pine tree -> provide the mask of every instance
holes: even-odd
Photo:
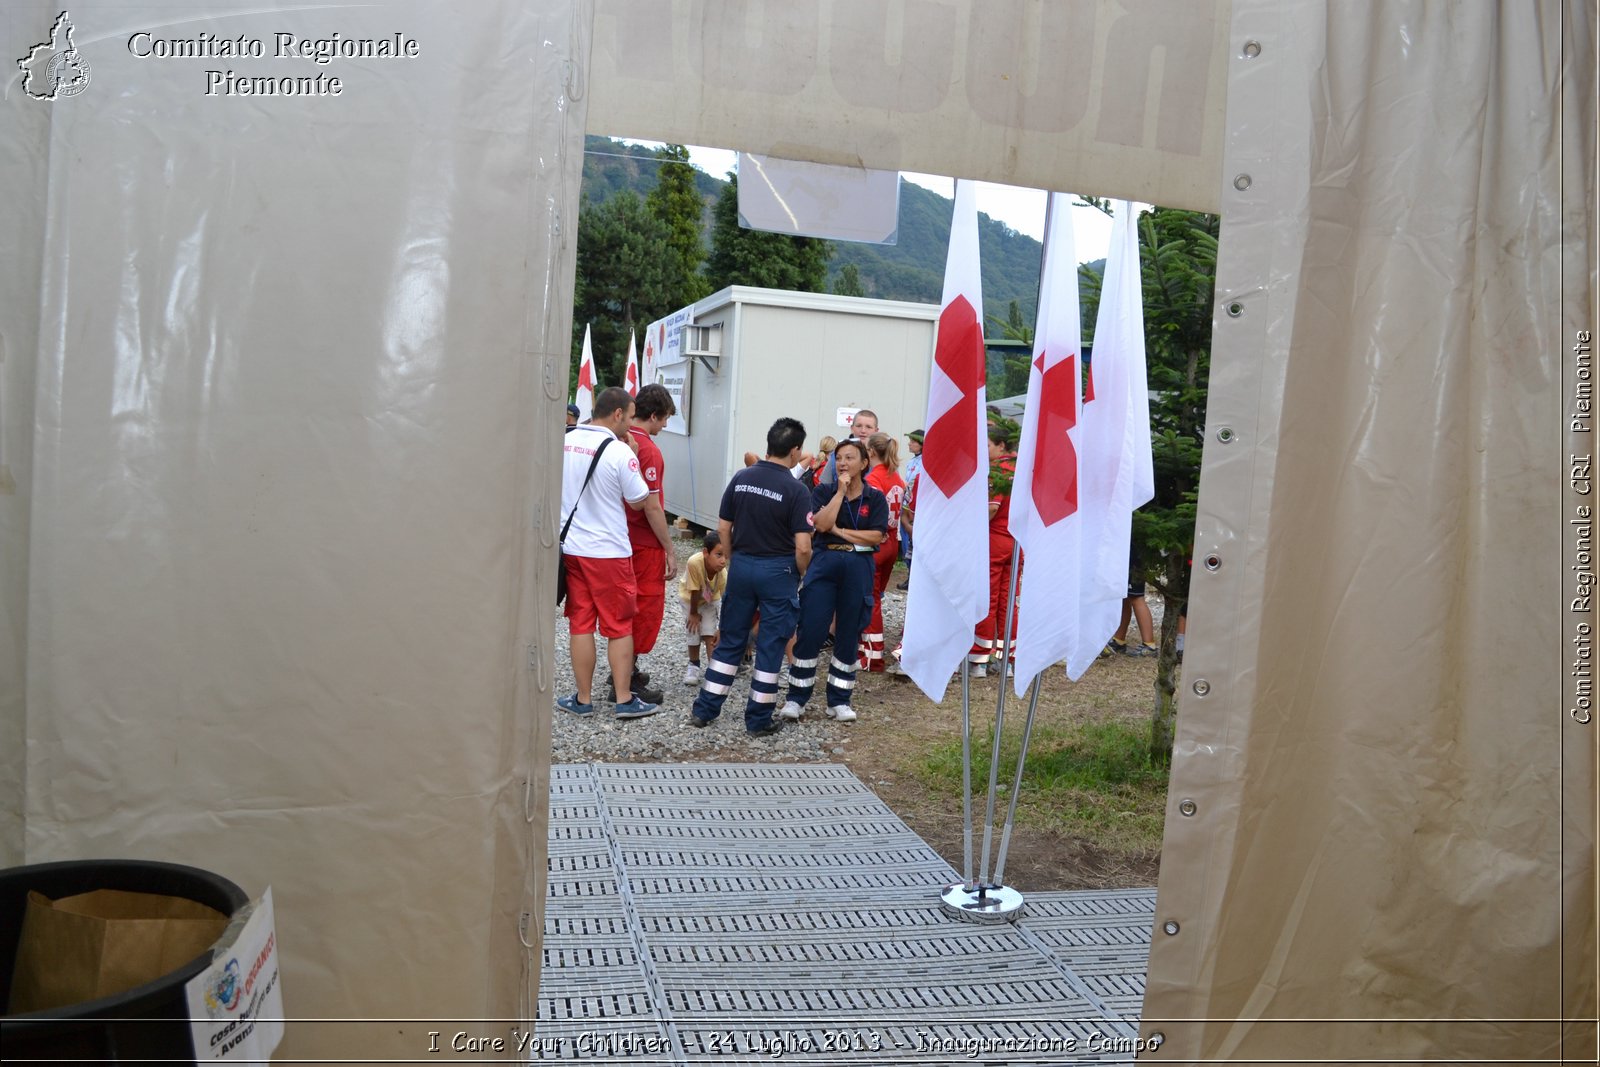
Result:
[[[864,297],[868,295],[862,281],[859,269],[855,263],[845,264],[835,282],[833,291],[837,295],[856,297]]]
[[[712,249],[705,269],[712,292],[734,284],[798,291],[824,292],[828,261],[832,255],[832,246],[825,240],[741,228],[738,219],[737,177],[730,172],[728,182],[714,206]]]
[[[573,322],[573,380],[585,325],[592,324],[595,359],[602,383],[620,384],[630,331],[641,328],[678,307],[672,256],[664,253],[671,239],[667,225],[649,211],[637,195],[624,190],[598,207],[587,205],[580,214],[577,255],[577,278]]]
[[[652,215],[664,224],[669,234],[667,245],[670,255],[669,269],[674,308],[688,306],[712,291],[700,270],[706,254],[703,239],[705,204],[696,187],[695,168],[690,165],[688,149],[682,145],[667,145],[655,153],[661,161],[656,185],[646,198],[646,205]]]
[[[1143,293],[1155,491],[1155,498],[1133,514],[1132,562],[1136,572],[1162,596],[1163,610],[1152,717],[1151,757],[1161,763],[1171,762],[1176,713],[1177,624],[1187,602],[1206,407],[1219,218],[1197,212],[1158,208],[1141,214],[1138,224]],[[1080,269],[1080,286],[1086,298],[1085,323],[1094,322],[1103,276],[1086,266]]]

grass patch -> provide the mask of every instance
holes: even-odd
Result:
[[[1076,836],[1115,856],[1149,855],[1160,849],[1167,792],[1167,769],[1149,760],[1149,723],[1109,717],[1054,726],[1036,724],[1029,747],[1018,804],[1017,825]],[[938,743],[925,754],[916,774],[929,789],[960,801],[962,768],[960,739]],[[981,823],[993,734],[992,725],[981,732],[975,722],[972,746],[975,821]],[[1002,822],[1021,744],[1020,722],[1002,736],[996,823]]]

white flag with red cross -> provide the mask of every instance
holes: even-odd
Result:
[[[1023,571],[1019,582],[1017,629],[1013,642],[1016,686],[1020,694],[1037,674],[1065,658],[1076,643],[1083,534],[1079,495],[1080,384],[1082,357],[1078,273],[1070,195],[1053,192],[1050,202],[1032,363],[1012,491],[1009,526],[1022,551]]]
[[[1097,656],[1115,630],[1127,588],[1133,512],[1155,496],[1143,310],[1143,292],[1135,204],[1113,200],[1114,221],[1096,321],[1092,358],[1080,423],[1081,454],[1079,496],[1086,550],[1080,582],[1080,628],[1077,643],[1066,659],[1069,677],[1078,678]]]
[[[636,397],[640,387],[640,371],[634,332],[630,329],[630,336],[627,354],[624,385],[630,396]]]
[[[592,414],[595,394],[599,389],[592,350],[590,326],[586,325],[583,343],[574,402],[578,408],[580,422],[588,420]]]
[[[957,180],[942,304],[931,372],[915,524],[917,563],[908,593],[901,667],[932,700],[941,701],[952,676],[971,649],[974,627],[988,614],[988,462],[985,415],[985,353],[975,190],[972,182]]]

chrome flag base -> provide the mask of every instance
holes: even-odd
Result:
[[[941,909],[948,916],[968,922],[988,925],[1012,922],[1021,917],[1024,905],[1024,897],[1019,891],[1003,885],[995,885],[970,888],[964,883],[957,883],[947,887],[941,896]]]

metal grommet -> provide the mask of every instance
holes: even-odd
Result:
[[[1154,1031],[1147,1040],[1147,1046],[1149,1050],[1154,1051],[1159,1049],[1166,1039],[1164,1033],[1160,1031]]]
[[[1257,58],[1261,53],[1262,49],[1261,43],[1255,40],[1247,40],[1242,47],[1241,52],[1242,58],[1251,59]]]
[[[1179,923],[1175,921],[1169,920],[1163,924],[1163,932],[1169,936],[1178,935],[1180,928]]]
[[[1221,564],[1220,558],[1217,554],[1213,553],[1207,555],[1204,559],[1204,566],[1209,571],[1215,572],[1220,568]]]
[[[1226,305],[1226,311],[1229,316],[1236,318],[1242,316],[1244,309],[1243,303],[1239,301],[1232,301]]]
[[[1192,689],[1197,696],[1204,696],[1208,694],[1210,689],[1209,683],[1203,679],[1199,679],[1194,682]]]
[[[1231,427],[1223,426],[1217,432],[1217,438],[1220,442],[1225,444],[1230,443],[1235,440],[1236,435]]]
[[[1246,173],[1242,173],[1233,178],[1233,185],[1235,189],[1242,192],[1249,189],[1252,184],[1252,179],[1250,175]]]
[[[1191,817],[1197,813],[1197,804],[1191,799],[1186,798],[1180,802],[1179,809],[1180,813],[1186,817]]]

